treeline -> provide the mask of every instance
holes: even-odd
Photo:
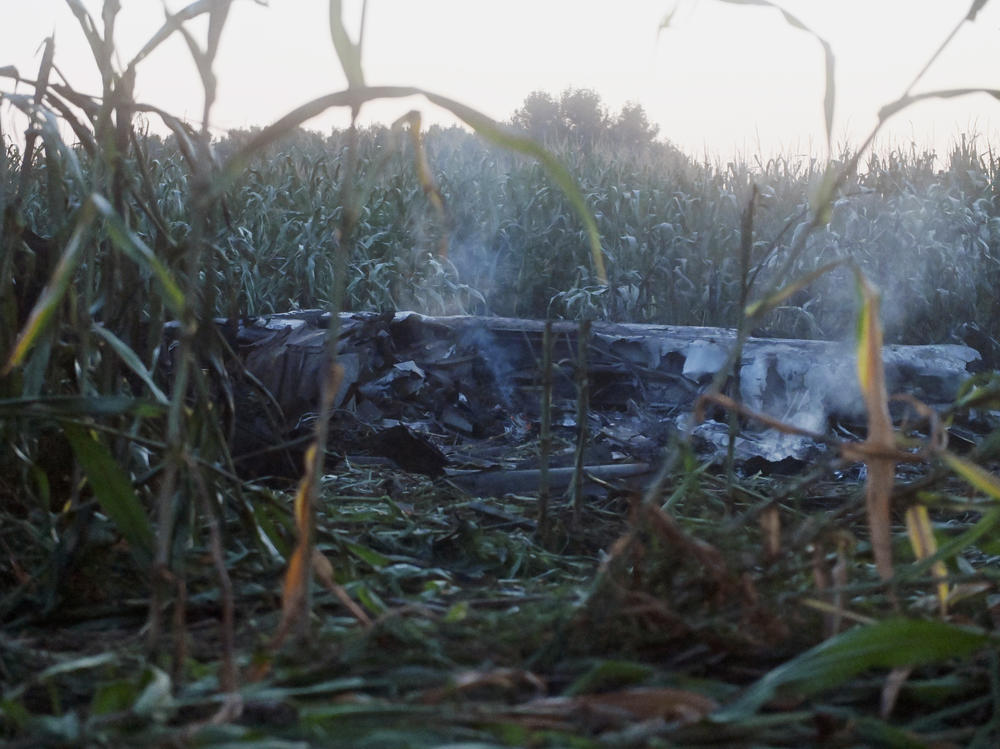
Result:
[[[609,113],[597,92],[589,89],[571,89],[564,90],[558,99],[543,91],[535,91],[528,95],[511,119],[512,127],[549,146],[569,144],[592,146],[601,142],[616,143],[633,147],[649,146],[657,136],[659,127],[650,123],[642,106],[634,102],[627,103],[615,116]]]

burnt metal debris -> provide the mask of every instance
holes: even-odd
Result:
[[[331,423],[330,451],[358,462],[390,460],[405,470],[450,479],[478,493],[528,492],[537,487],[537,441],[541,399],[542,321],[471,316],[431,317],[410,312],[341,314],[337,357],[345,371]],[[587,465],[589,481],[640,479],[649,473],[674,433],[688,430],[703,457],[724,456],[729,444],[727,416],[717,409],[698,425],[690,423],[692,404],[726,361],[737,336],[733,330],[701,327],[593,322],[587,359],[589,394]],[[223,325],[254,386],[266,393],[247,393],[237,411],[232,449],[238,464],[249,473],[295,474],[300,464],[293,451],[307,439],[327,361],[326,344],[329,314],[310,311],[267,316]],[[834,427],[863,428],[864,417],[851,344],[820,341],[752,338],[745,341],[740,366],[740,398],[746,407],[812,432],[832,435]],[[979,354],[967,345],[945,344],[918,346],[885,346],[884,355],[889,392],[906,392],[938,409],[952,402],[963,380],[982,365]],[[566,486],[577,428],[576,323],[558,320],[553,326],[552,426],[557,443],[552,462],[554,491]],[[786,470],[823,452],[822,443],[745,421],[735,445],[735,461],[754,470]]]

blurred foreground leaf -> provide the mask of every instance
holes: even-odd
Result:
[[[950,452],[944,451],[941,456],[947,465],[958,475],[975,488],[986,494],[994,500],[1000,500],[1000,480],[993,474],[977,465]]]
[[[164,413],[165,407],[150,401],[124,396],[84,396],[74,395],[62,396],[56,395],[35,397],[0,399],[0,418],[11,418],[25,416],[60,418],[90,416],[110,416],[127,414],[143,417],[154,417]]]
[[[96,215],[97,205],[91,200],[87,200],[79,209],[72,234],[51,278],[37,299],[11,353],[0,374],[5,375],[22,364],[28,352],[48,326],[64,297],[82,257],[83,240]]]

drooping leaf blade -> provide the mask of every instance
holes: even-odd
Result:
[[[177,12],[169,15],[164,23],[146,43],[143,47],[127,65],[127,69],[133,69],[153,51],[179,29],[181,24],[211,10],[215,4],[215,0],[196,0]]]
[[[99,68],[102,76],[106,80],[111,80],[114,71],[109,67],[109,57],[106,50],[104,41],[91,15],[84,5],[80,0],[66,0],[68,6],[77,19],[91,49],[91,53],[95,62]]]
[[[160,286],[164,302],[171,311],[180,318],[183,314],[185,305],[185,296],[168,269],[148,246],[133,232],[129,230],[107,200],[98,194],[93,194],[90,199],[105,220],[106,229],[115,246],[139,265],[150,270]]]
[[[1000,89],[980,88],[956,88],[930,91],[906,95],[880,108],[878,115],[880,122],[884,122],[897,113],[916,103],[929,99],[947,99],[976,94],[985,94],[1000,101]]]
[[[727,3],[742,5],[750,5],[775,8],[781,14],[789,25],[807,33],[816,39],[822,46],[824,53],[825,79],[824,107],[827,147],[829,152],[832,142],[832,130],[835,107],[835,57],[829,43],[821,36],[805,24],[798,18],[777,4],[768,0],[720,0]]]
[[[428,100],[448,110],[461,119],[481,136],[500,146],[532,157],[539,161],[569,200],[571,205],[584,225],[595,271],[599,284],[607,285],[607,275],[604,263],[599,231],[594,216],[587,205],[586,200],[573,177],[563,164],[547,150],[531,138],[508,131],[497,122],[476,110],[458,102],[430,92],[423,92]]]
[[[127,367],[140,378],[149,389],[158,403],[168,405],[168,398],[153,380],[152,376],[135,351],[108,329],[101,325],[94,324],[91,331],[107,342]]]

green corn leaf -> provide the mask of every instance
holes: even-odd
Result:
[[[140,561],[148,564],[152,557],[154,534],[147,515],[126,474],[116,462],[107,447],[81,426],[68,422],[63,422],[62,427],[76,458],[83,470],[100,506],[128,542]]]
[[[424,96],[430,101],[450,111],[488,140],[507,149],[525,154],[539,161],[566,196],[584,225],[595,270],[599,283],[606,285],[607,279],[599,233],[596,221],[572,175],[555,156],[531,138],[510,132],[491,118],[459,102],[425,91]]]
[[[1000,408],[1000,374],[993,372],[984,372],[973,376],[962,383],[957,394],[953,408],[955,410],[974,408],[995,409]]]
[[[938,621],[891,619],[874,624],[856,627],[824,642],[771,671],[755,683],[735,703],[710,716],[715,722],[735,722],[749,717],[781,691],[806,696],[836,687],[868,669],[918,666],[957,657],[965,657],[986,646],[992,639],[982,631]]]
[[[90,201],[105,219],[108,234],[116,246],[139,265],[150,270],[159,284],[165,304],[177,317],[182,317],[185,305],[185,296],[166,267],[155,254],[135,233],[130,231],[105,198],[97,194],[91,194]]]
[[[155,383],[151,375],[137,354],[124,342],[104,326],[93,324],[92,331],[108,343],[126,366],[136,374],[150,390],[157,402],[163,405],[167,405],[169,399]]]
[[[640,684],[655,676],[655,669],[648,665],[636,661],[614,660],[598,660],[590,669],[575,680],[564,692],[566,696],[574,696],[592,693],[611,687],[619,687],[623,685]]]

